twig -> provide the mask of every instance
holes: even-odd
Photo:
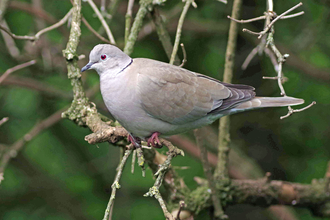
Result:
[[[9,120],[9,117],[5,117],[1,119],[0,122],[0,127],[2,125]]]
[[[131,171],[132,175],[134,173],[136,158],[136,153],[137,155],[136,150],[133,151],[131,166]]]
[[[96,14],[102,24],[102,25],[106,32],[110,42],[112,43],[110,44],[116,45],[116,43],[111,31],[108,25],[104,19],[101,13],[98,9],[94,2],[92,1],[94,0],[86,0],[90,5]]]
[[[177,53],[178,48],[181,36],[182,28],[184,20],[190,6],[194,1],[195,0],[186,0],[186,2],[183,8],[183,10],[179,19],[177,29],[175,40],[172,53],[171,56],[170,62],[168,63],[172,64],[174,63],[175,57]]]
[[[56,112],[47,118],[40,122],[35,124],[35,126],[26,134],[9,147],[1,157],[0,160],[0,173],[3,173],[10,160],[15,157],[25,144],[25,143],[30,141],[40,133],[51,126],[58,122],[61,118],[61,114],[67,107],[65,108],[60,110]]]
[[[242,30],[255,35],[259,35],[259,40],[262,36],[262,41],[257,47],[252,50],[242,65],[242,69],[246,69],[246,68],[257,52],[264,52],[268,55],[271,60],[275,70],[277,72],[277,76],[273,77],[268,77],[264,76],[263,79],[277,80],[280,91],[282,96],[287,96],[283,86],[285,79],[283,76],[282,70],[283,64],[289,56],[288,54],[282,55],[275,45],[273,36],[274,34],[274,24],[277,20],[281,19],[285,19],[295,17],[304,14],[304,12],[301,12],[286,16],[285,15],[302,5],[301,2],[283,13],[277,17],[275,12],[273,10],[273,0],[267,0],[267,10],[266,15],[256,18],[257,20],[265,18],[265,27],[263,31],[259,32],[254,32],[247,29]],[[300,112],[313,106],[317,102],[313,101],[311,104],[303,108],[296,110],[292,109],[292,107],[288,105],[288,113],[284,116],[280,117],[280,119],[286,118],[296,112]],[[235,19],[231,19],[234,21],[240,23],[245,23]],[[247,21],[253,21],[256,19],[251,19]],[[271,20],[272,17],[276,17],[275,19]],[[266,46],[270,46],[271,50]],[[264,34],[268,33],[268,35]]]
[[[299,16],[304,14],[304,11],[303,11],[293,14],[285,16],[283,16],[279,19],[287,19]]]
[[[134,5],[134,0],[129,0],[127,8],[127,10],[125,18],[126,18],[125,23],[125,44],[127,43],[131,27],[132,14],[132,10]]]
[[[3,0],[1,1],[0,2],[0,22],[1,22],[4,15],[6,11],[9,0]]]
[[[72,99],[72,93],[63,91],[64,90],[57,89],[54,87],[43,82],[38,81],[31,78],[25,77],[19,76],[21,77],[16,77],[12,75],[8,77],[2,82],[2,85],[11,85],[28,88],[34,90],[47,93],[48,96],[55,97],[60,97],[66,99]]]
[[[180,215],[182,210],[186,205],[184,201],[180,201],[179,204],[179,209],[177,213],[176,218],[178,220],[180,220]]]
[[[169,33],[166,28],[166,26],[159,11],[157,7],[155,7],[151,14],[154,25],[160,41],[161,41],[162,45],[169,60],[170,60],[172,51],[173,51],[173,47]],[[179,58],[176,54],[174,64],[177,65],[180,63],[180,59]],[[150,27],[153,28],[153,27],[154,26]]]
[[[10,55],[14,58],[18,59],[20,54],[20,52],[16,45],[16,43],[12,37],[3,31],[1,31],[2,36],[3,36],[6,47]],[[2,26],[6,28],[10,31],[10,30],[5,20],[2,20],[1,23]]]
[[[275,22],[285,15],[289,13],[302,5],[302,2],[299,3],[293,7],[283,13],[275,18],[275,19],[271,21],[271,22],[260,34],[258,38],[259,40],[262,36],[263,35],[268,32]],[[268,10],[272,11],[271,9]]]
[[[181,65],[178,67],[183,67],[184,65],[187,61],[187,56],[185,48],[183,43],[180,44],[180,45],[182,49],[183,55],[183,57]]]
[[[248,23],[256,21],[265,19],[266,17],[265,15],[258,17],[246,20],[240,20],[233,18],[232,17],[228,15],[227,18],[228,18],[238,23]]]
[[[137,148],[139,149],[136,149],[136,153],[138,158],[138,164],[141,168],[142,172],[142,176],[145,177],[145,160],[142,149],[141,148]]]
[[[288,107],[289,109],[288,113],[285,115],[280,117],[280,119],[282,119],[286,118],[290,116],[294,113],[303,111],[311,107],[317,103],[314,101],[312,103],[305,107],[300,109],[292,109],[290,106]]]
[[[273,52],[267,47],[265,47],[264,50],[265,54],[269,57],[273,65],[276,72],[279,70],[279,65],[277,61],[277,58]]]
[[[21,64],[18,65],[5,71],[5,73],[0,76],[0,84],[12,73],[23,68],[30,66],[36,63],[36,61],[35,60],[31,60],[31,61]]]
[[[277,73],[277,77],[273,77],[273,79],[276,79],[278,83],[281,93],[282,96],[286,96],[286,94],[285,90],[283,86],[283,77],[282,68],[283,64],[286,60],[287,56],[288,57],[290,56],[287,54],[282,55],[275,45],[273,37],[273,31],[268,35],[267,40],[267,44],[269,44],[272,50],[276,56],[278,60],[278,68]],[[290,116],[294,113],[296,112],[300,112],[307,109],[316,104],[316,103],[314,100],[311,104],[303,108],[295,110],[290,106],[288,106],[288,113],[285,115],[280,117],[280,119],[284,119]],[[273,67],[276,69],[277,67]]]
[[[0,26],[0,30],[1,29],[11,36],[12,38],[22,40],[28,40],[35,41],[39,39],[41,35],[47,32],[57,28],[62,25],[67,21],[70,16],[72,12],[72,8],[61,20],[53,25],[50,26],[46,28],[41,30],[34,36],[19,36],[12,33],[9,30],[2,26]]]
[[[101,0],[101,2],[100,6],[101,4],[100,9],[101,13],[104,13],[102,14],[106,13],[106,0]]]
[[[255,32],[244,28],[243,31],[243,32],[247,32],[254,35],[259,35],[258,38],[259,39],[264,35],[269,32],[270,28],[271,29],[275,22],[279,20],[280,19],[285,19],[295,17],[304,14],[304,12],[295,13],[295,14],[284,17],[284,16],[302,5],[301,1],[300,3],[289,9],[274,19],[268,24],[266,26],[263,31],[259,32]],[[262,16],[257,18],[246,20],[249,21],[249,22],[262,19],[267,19],[265,18],[272,16],[276,16],[271,8],[268,8],[268,13],[266,16]],[[248,23],[243,21],[245,20],[238,21],[240,20],[235,20],[236,22],[243,23]],[[267,1],[270,2],[272,3],[272,1]],[[272,5],[270,6],[272,7]],[[234,20],[233,18],[232,20]]]
[[[228,160],[230,137],[229,129],[230,127],[230,119],[228,115],[224,117],[220,118],[219,129],[218,154],[218,159],[216,168],[214,174],[215,181],[222,181],[225,186],[227,180],[229,182],[228,173]],[[223,79],[223,81],[227,83],[231,83],[233,75],[234,67],[234,62],[236,45],[238,25],[235,21],[231,21],[230,24],[228,40],[227,44],[225,65]],[[239,17],[240,8],[242,3],[242,0],[234,0],[233,4],[232,15],[231,17],[235,19]]]
[[[160,186],[161,186],[165,176],[170,167],[172,159],[178,155],[184,155],[183,151],[173,146],[170,142],[166,140],[161,138],[160,140],[161,144],[167,146],[168,148],[167,157],[163,164],[160,165],[158,171],[153,175],[157,176],[156,180],[153,187],[150,188],[148,192],[143,196],[148,197],[148,196],[153,197],[155,197],[158,201],[163,211],[164,215],[167,219],[173,219],[173,217],[169,211],[167,210],[166,205],[159,191]]]
[[[266,19],[266,16],[264,15],[262,16],[260,16],[255,18],[244,20],[238,20],[233,18],[229,16],[226,17],[238,23],[248,23],[260,20],[262,20]],[[279,19],[287,19],[299,16],[304,14],[304,11],[303,11],[293,14],[285,16],[280,17]]]
[[[200,129],[196,129],[195,128],[194,133],[196,140],[197,145],[200,151],[201,157],[201,161],[202,163],[205,176],[207,177],[208,185],[211,191],[211,198],[214,208],[214,215],[216,219],[227,219],[228,217],[229,216],[225,215],[223,209],[221,205],[220,198],[217,194],[214,181],[212,174],[210,165],[208,161],[207,155],[207,151],[204,145],[203,135],[204,136],[203,128]]]
[[[56,23],[57,21],[53,16],[49,14],[41,8],[37,8],[28,3],[19,1],[10,1],[8,7],[8,8],[13,9],[17,9],[17,10],[26,12],[31,14],[44,20],[49,23]]]
[[[86,27],[97,37],[101,40],[107,43],[110,43],[110,41],[105,38],[98,33],[97,31],[92,28],[92,27],[83,16],[82,19],[82,20]]]
[[[114,181],[111,187],[112,189],[111,195],[104,215],[103,220],[107,220],[112,219],[112,210],[115,198],[116,192],[116,190],[120,188],[119,180],[120,180],[124,167],[129,156],[132,152],[134,148],[132,144],[130,144],[125,151],[124,155],[122,159],[117,168],[117,173]]]
[[[227,4],[227,0],[218,0],[218,1],[223,3],[226,4]]]
[[[159,169],[155,174],[157,177],[153,187],[151,187],[147,193],[143,195],[146,197],[150,196],[151,197],[155,197],[158,201],[163,211],[164,215],[167,219],[173,219],[173,217],[167,209],[166,205],[159,191],[159,189],[161,185],[166,173],[168,169],[173,156],[172,154],[169,154],[164,164],[160,165]]]
[[[246,68],[247,68],[251,61],[255,56],[258,52],[258,48],[259,50],[258,46],[254,48],[249,54],[246,58],[241,67],[244,71]]]
[[[111,0],[110,2],[109,0],[108,8],[107,6],[109,12],[106,17],[108,19],[108,23],[110,23],[116,11],[117,13],[118,9],[117,11],[119,4],[120,0]]]
[[[124,52],[128,55],[129,55],[133,52],[133,48],[135,43],[137,39],[138,34],[141,29],[143,22],[143,20],[146,15],[148,11],[148,7],[152,7],[152,5],[144,3],[142,4],[141,4],[139,9],[134,20],[131,30],[124,48]]]

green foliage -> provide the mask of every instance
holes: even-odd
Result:
[[[290,52],[290,56],[296,57],[303,67],[297,67],[288,63],[284,65],[284,75],[290,79],[284,85],[288,95],[305,99],[307,104],[315,100],[317,105],[308,110],[295,114],[286,120],[279,120],[280,116],[286,114],[286,109],[265,109],[232,116],[231,135],[234,143],[238,143],[240,149],[255,160],[263,170],[273,172],[273,178],[308,183],[313,179],[323,177],[330,157],[329,109],[330,91],[329,80],[320,79],[319,75],[312,75],[306,67],[310,65],[329,74],[330,60],[329,21],[330,7],[325,3],[307,0],[301,8],[306,12],[304,16],[277,22],[275,26],[275,42],[284,47],[282,53]],[[91,132],[67,120],[61,122],[47,129],[25,145],[5,170],[4,179],[0,186],[0,219],[6,220],[45,219],[49,220],[62,219],[101,219],[110,196],[111,186],[119,159],[119,151],[117,147],[104,143],[97,146],[91,146],[84,141],[84,136]],[[214,0],[196,1],[198,9],[189,9],[182,33],[182,41],[186,47],[188,61],[184,68],[220,79],[222,78],[229,22],[226,17],[230,13],[231,7]],[[70,82],[67,78],[66,62],[61,53],[68,40],[69,30],[65,24],[61,29],[49,32],[34,44],[24,41],[14,40],[22,55],[18,59],[11,57],[5,44],[3,36],[0,37],[0,73],[26,60],[37,59],[37,65],[12,73],[18,79],[23,76],[36,80],[47,87],[72,94]],[[0,87],[0,118],[8,116],[10,120],[0,127],[0,144],[5,144],[9,146],[22,137],[37,123],[65,106],[69,106],[72,100],[47,91],[11,84],[5,81]],[[126,166],[120,183],[122,188],[118,191],[114,208],[114,219],[164,219],[163,214],[156,199],[141,196],[152,186],[154,181],[151,171],[147,169],[145,178],[141,177],[141,169],[135,165],[135,174],[130,174],[130,166]],[[279,91],[275,81],[260,80],[263,75],[275,76],[274,69],[266,56],[254,58],[247,70],[243,71],[239,68],[246,57],[255,46],[256,37],[240,32],[236,57],[236,68],[233,82],[248,84],[256,87],[257,93],[272,96],[279,96]],[[9,7],[4,17],[12,32],[18,35],[31,35],[37,32],[34,14]],[[155,32],[155,31],[136,42],[132,57],[146,57],[169,62]],[[202,166],[198,160],[186,152],[186,156],[174,159],[172,165],[190,167],[186,170],[176,170],[190,189],[194,189],[198,184],[192,179],[196,176],[204,177]],[[86,58],[77,62],[80,68],[88,62],[88,54],[92,47],[101,42],[82,23],[82,34],[77,55],[85,54]],[[123,49],[124,26],[127,1],[122,1],[110,25],[119,46]],[[43,0],[43,9],[58,21],[70,10],[71,5],[70,1]],[[265,7],[265,1],[249,1],[243,3],[242,18],[246,19],[262,15]],[[82,2],[82,14],[94,28],[106,37],[100,23],[86,2]],[[159,8],[166,18],[175,7],[183,8],[182,1],[169,1]],[[98,84],[97,73],[83,73],[84,88],[89,89]],[[278,15],[299,2],[291,1],[274,2]],[[172,19],[166,20],[174,43],[175,28],[180,15],[176,13]],[[234,207],[229,211],[239,219],[246,219],[256,210],[244,209],[240,217]],[[90,98],[103,113],[107,114],[99,94]],[[314,219],[307,210],[296,209],[299,219]],[[260,30],[262,23],[257,22],[249,25],[240,25],[240,30],[244,27],[254,30]],[[199,219],[205,219],[210,215],[204,210]],[[203,201],[210,195],[206,195],[199,201]],[[150,21],[147,15],[144,24]],[[271,219],[263,216],[258,219]],[[44,20],[46,26],[52,25]],[[181,48],[178,55],[182,58]],[[192,138],[189,132],[186,137]],[[192,194],[190,199],[195,199]]]

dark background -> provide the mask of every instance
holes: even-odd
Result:
[[[288,79],[284,86],[288,95],[305,99],[306,103],[317,102],[312,108],[282,120],[278,118],[288,112],[286,108],[256,110],[231,116],[231,135],[233,147],[249,158],[249,162],[258,165],[250,170],[251,179],[270,171],[273,179],[304,183],[310,183],[313,178],[324,178],[330,154],[329,125],[330,71],[330,4],[324,0],[304,0],[303,6],[293,12],[305,11],[305,15],[290,19],[278,21],[275,26],[275,41],[281,52],[291,54],[282,70]],[[120,152],[118,147],[106,144],[90,145],[84,141],[84,136],[90,133],[88,129],[80,127],[68,120],[62,120],[26,144],[5,170],[4,179],[0,186],[0,219],[6,220],[21,219],[45,219],[49,220],[62,219],[102,219],[108,200]],[[22,137],[38,122],[71,103],[71,86],[67,76],[66,63],[61,54],[68,40],[69,28],[65,25],[59,29],[49,32],[34,44],[26,41],[14,40],[21,54],[17,59],[10,55],[3,39],[4,33],[0,37],[0,74],[16,65],[36,58],[37,64],[13,73],[10,77],[24,81],[32,79],[48,88],[62,91],[62,93],[47,92],[34,88],[29,88],[5,81],[0,86],[0,118],[9,117],[9,121],[0,127],[0,143],[9,146]],[[190,8],[185,21],[181,41],[185,46],[188,62],[184,65],[187,69],[208,75],[221,80],[222,78],[229,23],[226,16],[231,14],[232,1],[225,5],[215,0],[196,1],[198,8]],[[130,173],[130,167],[127,165],[120,183],[122,187],[117,193],[113,219],[164,219],[160,206],[155,199],[142,197],[154,183],[150,169],[142,178],[140,168],[136,166],[134,175]],[[245,71],[240,68],[246,57],[258,42],[257,37],[241,31],[244,27],[257,32],[263,28],[263,21],[243,25],[239,25],[239,33],[233,82],[255,86],[258,96],[279,96],[279,89],[275,80],[262,80],[262,76],[276,76],[270,59],[264,55],[255,57]],[[36,15],[15,7],[10,3],[4,17],[13,34],[22,35],[32,35],[41,29],[54,23],[43,19],[36,19]],[[136,43],[132,57],[144,57],[169,62],[154,30],[150,34],[143,32]],[[189,188],[193,189],[197,185],[193,179],[195,176],[204,177],[202,166],[199,160],[192,156],[186,151],[186,157],[178,157],[173,160],[173,166],[186,166],[190,168],[177,171],[184,179]],[[254,208],[250,206],[235,206],[228,209],[230,219],[275,219],[263,208]],[[177,23],[183,6],[182,1],[168,1],[160,9],[167,22],[167,26],[173,42]],[[119,1],[118,10],[109,24],[119,47],[123,48],[124,25],[127,1]],[[71,4],[69,0],[44,0],[41,7],[57,22],[69,11]],[[78,50],[78,54],[85,54],[86,58],[78,62],[81,68],[87,63],[90,50],[97,44],[102,43],[82,24],[82,35]],[[257,0],[244,1],[241,12],[241,19],[247,19],[262,15],[266,7],[266,1]],[[87,3],[82,1],[82,11],[84,16],[95,29],[103,33],[100,23]],[[82,75],[86,90],[98,85],[98,75],[92,70]],[[300,2],[290,0],[288,1],[274,1],[274,8],[278,15]],[[91,99],[102,113],[109,116],[103,104],[101,95],[98,91]],[[317,219],[304,209],[293,209],[297,219]],[[190,131],[181,135],[194,142],[193,133]],[[208,219],[209,213],[205,211],[197,219]],[[241,161],[229,161],[236,170]],[[29,1],[18,1],[32,6],[35,2]],[[212,129],[217,132],[218,123],[214,122]],[[151,20],[148,15],[145,20],[146,26]],[[139,7],[136,0],[134,15]],[[179,55],[182,59],[182,52],[179,48]],[[101,1],[94,1],[99,6]]]

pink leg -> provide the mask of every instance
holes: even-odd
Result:
[[[156,148],[161,148],[162,146],[162,145],[159,139],[158,135],[160,135],[160,133],[159,132],[154,132],[151,136],[150,138],[149,136],[147,143],[149,147],[151,145]]]
[[[141,140],[139,138],[135,137],[134,137],[130,134],[128,134],[128,138],[127,136],[128,141],[132,143],[135,147],[136,148],[142,147],[141,146]]]

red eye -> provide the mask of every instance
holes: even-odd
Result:
[[[106,59],[106,55],[101,55],[101,59],[104,60]]]

